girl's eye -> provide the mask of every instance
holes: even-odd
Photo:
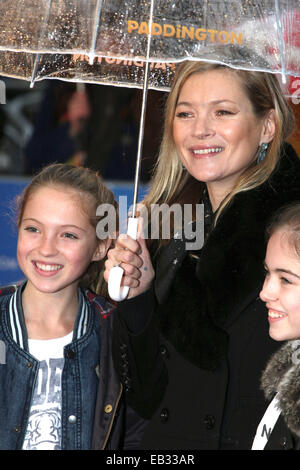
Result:
[[[38,232],[38,229],[36,227],[28,226],[30,227],[25,227],[24,230],[29,232],[36,233]]]
[[[287,279],[288,278],[282,277],[281,278],[281,282],[284,284],[292,284],[292,282]]]
[[[63,236],[65,238],[74,239],[78,239],[78,238],[75,234],[69,233],[64,233]]]

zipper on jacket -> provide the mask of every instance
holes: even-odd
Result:
[[[121,383],[120,386],[120,391],[118,396],[116,402],[115,408],[112,416],[105,440],[101,449],[102,450],[104,450],[106,446],[107,442],[111,432],[113,423],[114,423],[116,412],[118,408],[119,402],[123,391],[123,387]]]

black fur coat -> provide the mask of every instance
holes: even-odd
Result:
[[[238,194],[220,217],[216,226],[211,232],[204,246],[199,254],[200,258],[196,260],[185,251],[185,242],[179,239],[171,241],[162,253],[156,264],[155,292],[159,303],[158,316],[161,331],[164,337],[170,341],[178,352],[190,362],[199,367],[210,370],[217,368],[227,351],[227,330],[243,309],[258,296],[264,278],[265,230],[270,217],[280,207],[294,201],[300,201],[300,160],[291,147],[286,146],[282,159],[270,179],[258,188]]]

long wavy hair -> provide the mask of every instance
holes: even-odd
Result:
[[[35,176],[24,190],[22,194],[18,196],[16,200],[17,222],[18,229],[20,227],[27,201],[34,192],[43,187],[61,188],[66,190],[71,189],[78,196],[78,200],[89,217],[91,225],[96,228],[97,224],[105,216],[96,216],[97,207],[101,204],[110,204],[115,208],[116,214],[116,228],[118,231],[118,220],[117,203],[112,192],[107,188],[99,174],[89,169],[66,164],[51,164],[43,169]],[[91,289],[95,293],[106,297],[108,296],[107,285],[103,278],[105,258],[99,261],[93,261],[81,278],[79,283],[82,287]],[[114,238],[115,233],[108,233],[106,238]]]
[[[217,70],[223,70],[238,78],[248,98],[252,104],[254,113],[259,119],[265,117],[270,110],[274,109],[276,128],[275,136],[269,144],[264,160],[258,164],[254,162],[247,167],[237,180],[235,186],[219,206],[215,219],[216,224],[220,215],[236,194],[252,189],[262,184],[268,179],[275,168],[279,160],[283,143],[294,129],[295,123],[294,116],[283,93],[276,77],[270,73],[255,71],[250,71],[234,69],[222,64],[197,61],[185,61],[177,69],[171,89],[165,105],[165,112],[164,131],[159,154],[151,183],[149,192],[144,201],[146,207],[149,212],[152,204],[190,204],[194,206],[200,201],[206,184],[193,178],[188,172],[183,170],[180,158],[173,139],[173,122],[178,99],[183,86],[192,75]],[[160,239],[160,244],[167,243]]]

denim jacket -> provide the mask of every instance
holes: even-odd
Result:
[[[61,381],[62,390],[61,417],[61,450],[113,449],[126,448],[126,433],[123,426],[124,407],[121,402],[122,387],[113,369],[111,355],[111,327],[113,306],[100,297],[88,291],[84,293],[79,288],[79,306],[74,328],[72,342],[64,347],[64,364]],[[28,351],[28,341],[21,303],[21,294],[23,286],[0,289],[0,450],[15,450],[22,449],[27,426],[33,393],[39,367],[39,362]],[[139,436],[141,420],[134,421],[134,437],[129,437],[129,447],[137,448],[138,440],[135,444],[135,438]],[[94,415],[97,402],[97,416]]]

